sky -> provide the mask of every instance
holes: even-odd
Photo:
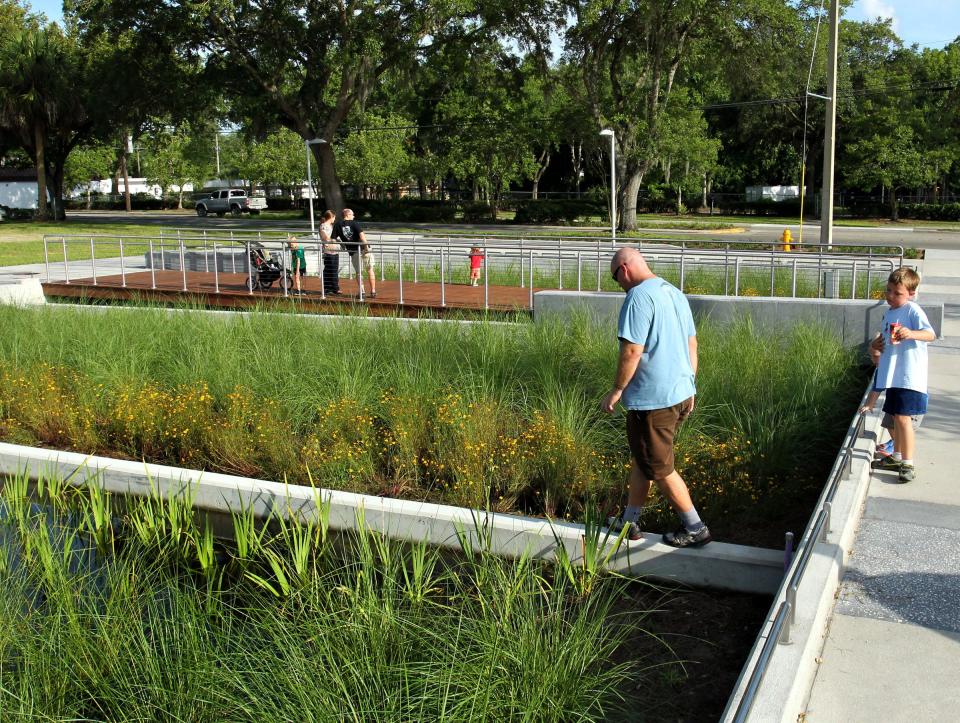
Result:
[[[853,20],[872,20],[878,17],[893,19],[893,27],[906,45],[918,44],[922,47],[938,48],[942,47],[960,35],[960,2],[956,0],[857,0],[846,17]],[[35,11],[43,12],[52,20],[59,20],[62,14],[62,0],[33,0],[29,3]]]

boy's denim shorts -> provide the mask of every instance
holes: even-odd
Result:
[[[896,416],[916,416],[926,414],[927,408],[928,394],[909,389],[897,388],[887,388],[886,395],[882,411],[888,414]]]

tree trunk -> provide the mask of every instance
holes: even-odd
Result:
[[[889,195],[890,218],[893,222],[898,220],[898,206],[896,189],[892,187],[889,190]]]
[[[178,202],[177,210],[182,210],[183,208],[183,183],[181,183],[179,187]]]
[[[36,154],[35,161],[37,173],[38,199],[38,205],[37,218],[41,220],[49,220],[49,213],[47,199],[46,163],[45,156],[45,135],[42,126],[38,124],[34,127],[35,135],[35,144]]]
[[[630,175],[622,193],[620,219],[619,228],[625,231],[631,231],[637,229],[637,201],[644,174],[641,170]]]
[[[425,200],[428,196],[427,185],[425,179],[421,176],[417,175],[417,183],[419,196],[421,200]]]
[[[125,189],[124,187],[125,208],[128,213],[132,211],[132,207],[130,189],[127,160],[126,139],[124,136],[121,154],[121,166]]]
[[[321,191],[326,208],[338,214],[342,211],[344,204],[342,189],[337,175],[335,159],[332,147],[328,144],[316,144],[311,146],[319,170]]]
[[[52,168],[48,169],[48,186],[53,206],[52,218],[56,220],[65,220],[65,211],[63,201],[64,194],[63,191],[65,158],[58,163],[53,164]]]
[[[534,175],[533,181],[531,200],[538,200],[538,190],[539,182],[546,170],[549,166],[551,158],[550,150],[550,146],[549,146],[543,150],[538,158],[538,169]]]

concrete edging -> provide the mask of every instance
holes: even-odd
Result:
[[[177,494],[190,485],[196,508],[227,513],[251,508],[259,518],[275,512],[288,516],[315,516],[320,504],[330,501],[329,519],[332,530],[356,530],[360,513],[367,527],[401,540],[422,541],[459,550],[458,527],[478,543],[481,529],[490,536],[492,551],[513,558],[525,553],[553,561],[561,544],[573,562],[583,561],[584,526],[444,505],[356,494],[159,465],[0,443],[0,474],[61,475],[77,485],[96,483],[111,492],[145,496],[155,489],[165,494]],[[777,590],[783,576],[782,551],[715,542],[698,550],[675,549],[649,537],[637,542],[625,541],[618,550],[611,550],[614,540],[607,541],[608,569],[627,576],[648,576],[684,584],[744,592],[770,594]]]
[[[796,597],[795,621],[790,630],[790,642],[777,644],[746,720],[761,723],[776,721],[795,723],[801,715],[819,664],[819,659],[845,566],[854,542],[869,487],[874,446],[882,415],[874,412],[865,419],[864,433],[855,441],[849,476],[839,482],[831,507],[831,521],[825,541],[815,543],[805,571],[800,579]],[[769,616],[744,666],[744,672],[752,670],[770,633],[773,619]],[[722,719],[725,723],[735,720],[736,707],[747,685],[747,675],[742,674]],[[776,610],[786,597],[786,589],[780,589],[770,610]]]

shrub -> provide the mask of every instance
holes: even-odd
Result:
[[[901,204],[899,207],[899,214],[901,218],[906,218],[922,220],[955,221],[960,221],[960,203],[951,203],[947,204]]]
[[[491,222],[493,219],[493,210],[491,206],[484,202],[472,202],[464,204],[462,211],[462,220],[466,223]]]
[[[601,202],[584,199],[571,199],[567,200],[535,200],[523,201],[517,204],[515,222],[525,224],[543,224],[570,225],[583,216],[601,215],[606,212],[606,206]]]

